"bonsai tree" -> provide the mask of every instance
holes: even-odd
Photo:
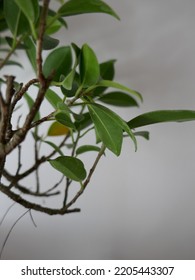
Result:
[[[73,205],[86,189],[101,158],[107,152],[111,152],[119,157],[121,153],[123,138],[127,136],[137,150],[136,136],[142,136],[148,139],[149,132],[135,129],[151,124],[170,121],[187,121],[195,119],[195,111],[182,110],[176,111],[154,111],[140,115],[130,120],[125,120],[113,111],[109,106],[128,107],[138,106],[142,99],[141,94],[125,85],[120,84],[114,80],[115,59],[100,63],[93,49],[86,43],[80,47],[74,43],[64,46],[55,36],[59,30],[66,32],[67,24],[69,17],[87,13],[105,13],[119,20],[119,17],[113,9],[101,0],[78,0],[58,1],[58,7],[55,11],[50,5],[50,0],[0,0],[0,67],[1,71],[0,84],[0,191],[24,207],[52,215],[63,215],[68,213],[81,211]],[[54,185],[50,185],[46,190],[42,187],[40,178],[42,177],[40,169],[44,164],[48,170],[54,168],[59,178]],[[23,155],[23,145],[28,141],[34,151],[34,163],[28,168],[23,165],[22,158],[29,155]],[[61,195],[61,205],[57,208],[47,207],[35,201],[39,197],[51,198],[49,197]],[[17,77],[15,70],[10,70],[10,65],[23,68],[24,76],[27,67],[32,67],[31,79],[26,82]],[[8,169],[7,159],[16,149],[18,153],[18,159],[15,165],[15,171]],[[81,154],[91,152],[94,157],[93,165],[87,171]],[[34,186],[24,185],[23,180],[34,174],[35,182]],[[23,63],[20,57],[22,51],[29,59],[29,66]],[[74,194],[70,187],[72,183],[77,183],[79,188]],[[92,136],[90,142],[86,142],[85,137],[89,132]],[[53,108],[46,114],[44,108]],[[33,142],[29,140],[28,136],[32,137]],[[28,111],[24,108],[28,104]]]

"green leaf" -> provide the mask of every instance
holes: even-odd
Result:
[[[49,162],[52,166],[54,168],[63,174],[67,177],[72,180],[81,182],[82,181],[86,178],[86,171],[84,165],[82,161],[76,158],[68,156],[61,156],[53,160],[49,160]]]
[[[4,64],[7,66],[18,66],[22,68],[23,68],[23,65],[18,62],[11,60],[8,61]],[[1,58],[0,61],[1,63]]]
[[[70,117],[67,113],[67,112],[62,110],[58,110],[54,115],[55,118],[57,122],[58,122],[70,128],[75,129],[76,129],[75,126]]]
[[[123,135],[123,131],[121,127],[118,122],[117,118],[113,112],[109,110],[105,110],[105,107],[95,104],[88,104],[89,113],[90,113],[92,120],[95,126],[96,132],[101,140],[108,149],[118,156],[120,155],[122,144]]]
[[[105,117],[109,117],[110,121],[112,124],[114,123],[119,127],[121,128],[122,132],[125,131],[127,133],[134,143],[135,147],[135,150],[137,150],[137,142],[135,137],[133,133],[125,121],[118,115],[114,112],[107,108],[101,105],[93,103],[94,104],[90,104],[93,108],[94,110],[94,107],[97,113],[97,108],[99,112],[99,116],[104,115]],[[99,135],[101,140],[104,142],[102,139],[103,138]],[[96,128],[96,129],[98,133],[99,134],[97,127]],[[107,144],[105,143],[104,143],[105,145]]]
[[[62,82],[62,87],[66,89],[66,90],[70,90],[72,89],[75,73],[75,69],[72,69],[71,71],[65,78]]]
[[[92,120],[90,115],[89,112],[85,112],[87,113],[82,114],[82,118],[81,119],[76,121],[75,124],[76,129],[78,130],[82,130],[86,128],[92,124]]]
[[[75,94],[77,91],[80,85],[80,81],[78,73],[75,73],[74,78],[72,85],[72,88],[69,90],[62,86],[61,85],[61,90],[64,95],[68,97],[72,97],[76,95]]]
[[[24,97],[26,100],[29,107],[30,110],[34,104],[34,100],[26,93],[25,92]],[[40,119],[40,114],[38,111],[35,116],[34,121],[36,121]]]
[[[6,36],[5,39],[8,45],[12,48],[12,46],[13,46],[15,42],[13,38]],[[15,48],[20,49],[25,49],[26,48],[24,44],[17,44],[17,47]]]
[[[61,98],[52,90],[50,89],[49,88],[46,92],[45,97],[49,103],[53,106],[53,108],[57,109],[58,107],[58,103],[62,102]]]
[[[100,77],[100,70],[98,61],[96,56],[93,50],[86,44],[84,44],[81,50],[80,65],[79,64],[80,68],[81,83],[84,88],[94,85],[97,83]]]
[[[110,15],[118,19],[120,19],[116,13],[114,12],[112,8],[102,1],[98,0],[70,0],[65,3],[65,4],[61,6],[58,12],[60,15],[65,16],[70,16],[87,13],[105,13]]]
[[[98,152],[100,151],[100,147],[92,145],[82,145],[84,146],[80,146],[76,151],[76,155],[79,155],[84,153],[87,152],[95,151]]]
[[[43,49],[46,50],[50,50],[56,48],[59,43],[59,40],[46,35],[44,35],[43,38]]]
[[[4,13],[7,24],[10,30],[14,36],[15,37],[18,35],[23,34],[27,31],[29,30],[29,26],[28,22],[26,18],[19,8],[15,2],[15,0],[4,0]]]
[[[148,125],[165,122],[182,122],[195,120],[195,111],[189,110],[159,110],[161,111],[156,111],[145,113],[134,118],[127,123],[130,128],[132,129],[145,126]]]
[[[22,11],[28,20],[32,22],[36,22],[37,18],[38,20],[39,12],[39,5],[38,0],[15,0],[15,2]]]
[[[56,20],[54,16],[52,17],[53,16],[48,16],[46,20],[46,33],[47,35],[51,35],[55,33],[60,30],[60,29],[63,25],[57,18]]]
[[[58,122],[53,122],[49,128],[48,131],[47,135],[50,136],[60,136],[69,134],[70,131],[68,127]]]
[[[147,140],[149,140],[149,132],[147,131],[140,131],[138,132],[134,132],[134,136],[140,136],[146,139]]]
[[[140,93],[125,86],[116,82],[107,80],[101,80],[98,84],[97,86],[108,87],[114,88],[127,92],[136,97],[142,101],[143,101],[143,99]]]
[[[54,142],[46,141],[42,141],[45,143],[49,145],[56,151],[61,155],[59,156],[64,156],[64,155],[58,146],[53,143]]]
[[[101,79],[106,80],[113,80],[113,79],[115,75],[115,70],[114,65],[116,61],[117,60],[110,60],[105,62],[104,62],[100,64],[100,73]],[[98,96],[103,93],[106,89],[106,87],[100,87],[96,88],[93,92],[93,96]]]
[[[116,106],[126,107],[139,106],[137,102],[137,101],[127,94],[119,91],[115,91],[117,92],[111,92],[103,95],[97,100],[103,102],[105,102],[104,103]]]
[[[30,37],[27,37],[25,40],[26,49],[26,53],[29,60],[33,68],[35,73],[36,73],[37,66],[36,65],[36,48],[34,43]]]
[[[65,76],[70,72],[72,63],[72,59],[71,48],[68,46],[64,46],[66,47],[60,47],[52,51],[47,57],[43,66],[43,72],[46,77],[47,77],[53,73],[54,73],[53,81],[59,81],[61,75],[63,75]]]

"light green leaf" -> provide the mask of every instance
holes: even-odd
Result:
[[[121,90],[127,92],[136,97],[142,101],[143,101],[143,99],[140,93],[125,86],[116,82],[108,80],[101,80],[98,84],[98,86],[107,87],[109,87]]]
[[[76,151],[76,155],[79,155],[84,153],[87,152],[95,151],[98,152],[100,151],[100,147],[92,145],[82,145],[84,146],[80,146]]]
[[[53,160],[49,160],[49,162],[52,166],[54,168],[63,174],[67,177],[72,180],[81,182],[82,181],[86,178],[86,171],[84,165],[82,161],[76,158],[68,156],[61,156]]]
[[[58,12],[60,15],[65,16],[70,16],[87,13],[105,13],[110,15],[118,19],[119,19],[118,15],[114,12],[112,8],[107,5],[107,4],[100,0],[69,0],[63,5],[61,7]]]
[[[165,122],[182,122],[195,120],[195,111],[189,110],[161,110],[159,111],[154,111],[146,113],[143,114],[138,116],[131,120],[127,123],[130,128],[133,129],[138,127],[142,127],[148,125]]]
[[[139,106],[136,100],[129,95],[123,92],[115,91],[117,92],[110,92],[102,95],[98,100],[99,101],[104,102],[104,103],[116,106],[126,107]]]
[[[110,110],[108,111],[103,108],[99,105],[95,104],[88,104],[89,113],[90,113],[92,120],[95,126],[96,132],[101,140],[108,149],[118,156],[120,155],[122,144],[123,135],[123,131],[117,120],[116,119],[115,115],[113,118],[113,115]]]
[[[66,47],[60,47],[52,51],[47,57],[43,66],[43,72],[46,77],[47,77],[53,73],[54,73],[53,81],[59,81],[61,75],[63,75],[65,76],[70,72],[72,63],[72,59],[71,48],[68,46],[64,46]]]
[[[93,50],[86,44],[84,44],[81,50],[80,65],[79,64],[80,68],[81,83],[84,88],[94,85],[97,83],[100,77],[100,70],[98,61],[96,56]]]
[[[75,68],[71,70],[71,71],[65,78],[62,82],[62,87],[68,90],[71,90],[72,88],[73,83],[75,74]]]
[[[53,16],[48,16],[46,20],[46,33],[47,35],[51,35],[55,33],[60,30],[60,28],[64,25],[57,19],[55,19],[55,15]]]

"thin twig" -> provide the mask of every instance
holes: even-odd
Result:
[[[66,206],[68,208],[73,205],[76,201],[81,195],[84,191],[90,181],[91,178],[96,168],[98,163],[105,151],[106,148],[103,143],[102,146],[97,156],[91,169],[90,170],[88,175],[85,181],[78,192],[77,193],[74,197]]]

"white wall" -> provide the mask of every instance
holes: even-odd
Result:
[[[165,124],[148,127],[151,138],[149,142],[142,139],[138,140],[138,152],[134,152],[132,143],[125,139],[122,155],[118,159],[110,153],[103,160],[85,193],[75,206],[81,207],[82,212],[78,214],[71,214],[61,217],[52,217],[34,212],[33,215],[38,227],[34,228],[28,214],[18,223],[10,237],[4,251],[3,258],[8,259],[195,259],[195,225],[194,221],[195,205],[195,147],[195,122],[181,124]],[[194,12],[195,8],[195,0],[110,0],[106,1],[117,11],[121,18],[121,23],[106,15],[95,15],[81,16],[68,19],[69,30],[59,36],[64,38],[64,43],[68,44],[73,41],[80,45],[86,41],[95,49],[101,61],[107,59],[118,58],[116,80],[141,92],[145,102],[137,109],[125,109],[122,116],[127,120],[143,112],[160,109],[194,109],[195,38],[194,34],[195,22]],[[14,220],[25,210],[21,207],[14,206],[0,229],[0,239],[1,245]],[[4,195],[0,195],[1,203],[1,216],[11,203]]]

